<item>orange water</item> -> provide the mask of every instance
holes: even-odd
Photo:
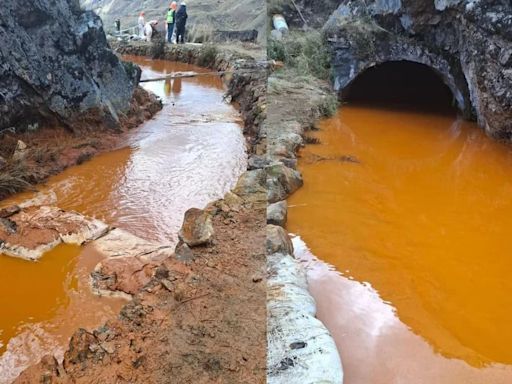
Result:
[[[163,110],[144,125],[125,136],[125,147],[98,156],[79,166],[70,168],[38,187],[39,193],[50,204],[98,218],[114,226],[123,228],[143,238],[170,244],[175,243],[184,212],[191,207],[201,208],[230,190],[246,166],[245,142],[241,129],[239,116],[232,107],[223,101],[224,87],[219,77],[199,77],[167,81],[145,83],[145,87],[160,96],[165,104]],[[88,286],[89,273],[102,258],[90,251],[61,245],[36,263],[0,256],[0,383],[7,382],[25,367],[47,353],[61,354],[67,339],[78,327],[95,327],[117,312],[122,301],[92,296]],[[143,67],[143,77],[152,78],[176,72],[204,70],[191,65],[129,57]],[[1,203],[6,206],[38,195],[33,193],[23,193]]]
[[[490,140],[475,124],[467,123],[450,116],[348,106],[342,108],[335,117],[323,121],[316,136],[322,144],[306,146],[299,163],[305,180],[305,186],[290,198],[288,229],[302,238],[316,256],[333,265],[342,276],[323,267],[310,270],[310,283],[319,303],[319,313],[334,334],[345,364],[348,383],[512,383],[512,372],[508,365],[512,363],[512,278],[512,245],[508,233],[512,225],[512,151],[510,147]]]

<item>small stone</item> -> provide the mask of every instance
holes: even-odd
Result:
[[[0,210],[0,218],[7,218],[21,211],[21,209],[20,207],[16,205],[12,205],[12,206],[7,207]]]
[[[155,273],[155,277],[158,279],[164,279],[169,277],[169,270],[163,265],[161,265],[156,269]]]
[[[258,283],[262,281],[263,280],[262,276],[258,275],[254,275],[252,279],[253,283]]]
[[[205,244],[211,241],[214,233],[211,215],[203,210],[195,208],[190,208],[185,214],[184,222],[179,234],[179,239],[191,247]]]
[[[115,352],[115,346],[113,342],[104,342],[100,344],[103,349],[108,353],[111,354]]]
[[[168,290],[168,291],[172,292],[174,291],[174,287],[171,281],[170,281],[166,279],[162,279],[161,282],[162,286]]]
[[[176,258],[177,259],[183,262],[190,262],[194,260],[194,255],[192,251],[189,246],[185,243],[180,242],[177,246],[175,250],[175,254]]]
[[[290,347],[292,350],[301,349],[305,348],[307,345],[307,343],[302,341],[298,341],[300,342],[294,342],[290,344]]]

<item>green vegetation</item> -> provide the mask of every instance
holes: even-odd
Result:
[[[312,76],[318,79],[327,80],[331,78],[331,54],[329,48],[325,43],[324,34],[314,30],[310,30],[306,32],[292,31],[281,40],[270,38],[267,49],[269,58],[278,61],[282,61],[288,69],[294,72],[296,76],[305,77]]]

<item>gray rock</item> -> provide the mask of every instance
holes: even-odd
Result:
[[[255,194],[262,194],[266,193],[265,184],[265,178],[266,172],[262,169],[257,169],[255,170],[248,171],[242,174],[233,190],[235,194],[245,199]]]
[[[282,227],[286,224],[287,218],[287,204],[286,200],[284,200],[279,202],[268,205],[267,210],[267,224],[277,225]]]
[[[303,180],[301,174],[296,170],[286,167],[283,163],[278,163],[266,168],[267,174],[267,198],[269,203],[273,203],[284,200],[303,185]]]
[[[103,123],[115,126],[118,121],[118,114],[127,110],[137,81],[137,71],[128,71],[121,61],[110,49],[107,43],[100,18],[92,12],[84,12],[81,8],[78,0],[4,0],[0,9],[0,33],[2,37],[0,44],[0,88],[2,92],[0,99],[0,129],[14,126],[23,130],[37,127],[39,122],[57,122],[71,128],[83,122],[88,124]]]
[[[184,221],[181,229],[179,232],[179,239],[191,247],[202,245],[208,243],[212,239],[214,232],[211,215],[207,212],[203,210],[195,208],[190,208],[185,214]]]
[[[177,259],[183,262],[190,262],[194,260],[194,256],[193,252],[189,246],[185,243],[180,242],[176,247],[175,252],[176,259]]]
[[[266,156],[256,155],[251,155],[248,160],[248,170],[261,169],[262,169],[269,165],[269,161],[267,157]]]
[[[268,224],[266,231],[267,234],[266,239],[266,246],[267,256],[275,253],[293,254],[293,245],[291,240],[286,232],[282,227],[274,225]]]

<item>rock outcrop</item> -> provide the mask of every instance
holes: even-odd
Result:
[[[501,139],[511,140],[512,136],[512,6],[509,0],[480,1],[476,0],[374,0],[365,2],[348,0],[343,2],[323,27],[334,52],[335,89],[341,93],[358,76],[375,65],[391,61],[409,61],[426,65],[439,75],[452,92],[458,107],[466,118],[476,118],[489,135]]]
[[[82,125],[99,124],[117,126],[120,114],[127,111],[140,74],[138,67],[123,63],[109,48],[100,18],[92,12],[84,12],[80,7],[79,0],[4,0],[0,9],[0,90],[0,130],[14,127],[21,131],[39,126],[38,122],[57,123],[76,130]]]

